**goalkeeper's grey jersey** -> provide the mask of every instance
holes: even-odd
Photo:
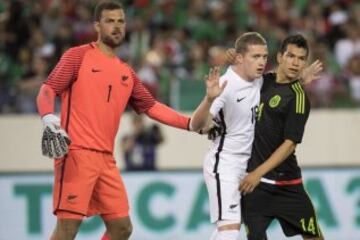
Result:
[[[239,165],[239,161],[243,163],[245,168],[251,153],[254,136],[255,119],[255,115],[260,99],[260,91],[263,81],[262,77],[250,82],[243,79],[236,73],[233,70],[231,65],[220,79],[220,85],[226,80],[227,81],[227,85],[223,92],[219,97],[215,99],[211,107],[210,112],[215,119],[225,128],[225,133],[215,139],[210,149],[209,154],[219,155],[220,161],[218,165],[222,164],[232,168],[233,165]]]

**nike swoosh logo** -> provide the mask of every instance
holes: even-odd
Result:
[[[101,72],[101,70],[100,69],[96,69],[92,68],[92,72],[94,73]]]
[[[72,200],[78,197],[76,196],[78,195],[70,195],[66,198],[69,200]]]
[[[240,102],[244,99],[246,98],[244,97],[240,99],[238,98],[237,97],[237,102]]]
[[[238,207],[238,204],[234,204],[229,206],[231,210],[232,209],[236,207],[237,205]]]

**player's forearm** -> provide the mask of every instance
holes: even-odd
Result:
[[[193,114],[191,119],[190,126],[192,130],[197,132],[205,127],[208,121],[208,120],[211,116],[210,112],[209,112],[211,105],[212,102],[206,97],[205,97]]]
[[[45,84],[44,83],[41,87],[37,97],[37,106],[39,114],[42,117],[47,114],[55,112],[54,111],[55,99],[56,95],[55,91],[49,85]]]
[[[149,117],[157,121],[170,126],[182,129],[189,130],[190,118],[181,114],[161,103],[157,102],[156,102],[154,106],[149,109],[146,113]]]
[[[258,175],[263,176],[270,171],[279,165],[289,157],[291,153],[293,153],[296,147],[296,145],[293,141],[289,140],[285,140],[269,158],[254,171],[256,171]]]

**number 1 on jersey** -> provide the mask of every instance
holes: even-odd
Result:
[[[112,85],[109,85],[108,88],[108,93],[107,102],[111,101],[110,100],[111,93],[112,87]]]
[[[256,120],[256,114],[258,110],[258,106],[254,106],[256,107],[252,107],[251,110],[251,114],[252,114],[251,118],[251,122],[253,125]]]

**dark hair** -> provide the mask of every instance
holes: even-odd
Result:
[[[248,50],[248,46],[251,45],[265,45],[266,47],[266,41],[262,36],[262,35],[256,32],[247,32],[238,37],[235,43],[235,48],[237,53],[244,53]]]
[[[96,21],[100,21],[102,12],[105,10],[114,10],[121,9],[122,11],[123,7],[122,4],[120,2],[113,0],[106,0],[98,3],[95,8],[94,15],[94,20]]]
[[[307,51],[306,56],[310,55],[309,54],[309,48],[307,40],[301,35],[299,34],[295,34],[297,35],[291,35],[284,39],[281,45],[279,52],[282,54],[287,50],[287,46],[291,44],[294,45],[298,46],[297,47],[305,49]]]

